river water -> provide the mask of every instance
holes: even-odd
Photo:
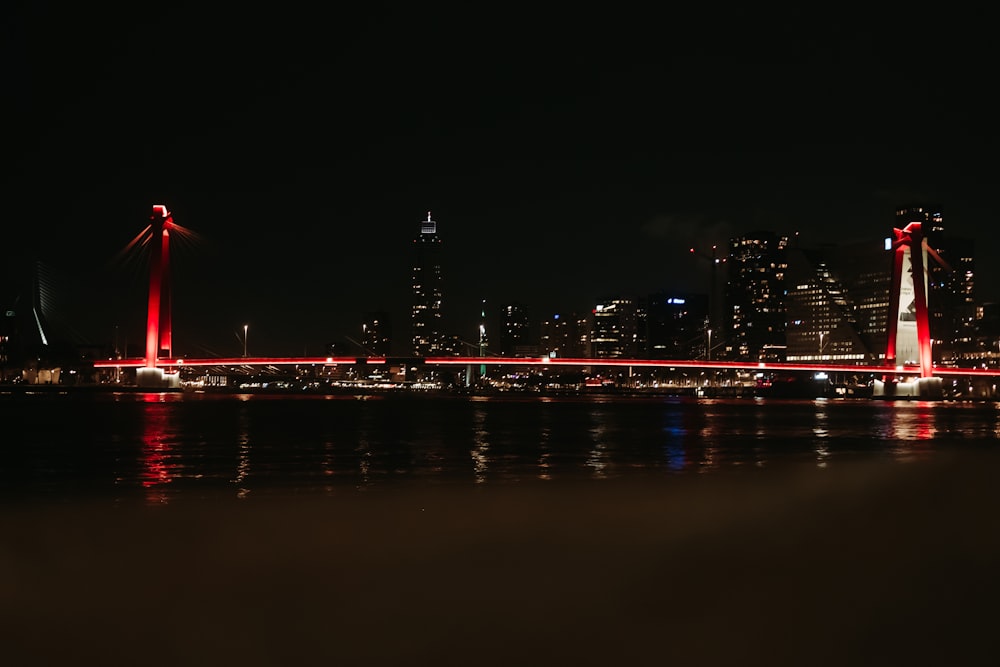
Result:
[[[298,664],[433,665],[996,665],[995,601],[1000,597],[1000,494],[998,490],[1000,411],[993,403],[615,397],[303,396],[50,392],[0,394],[0,636],[9,664],[194,665],[238,664],[244,667]]]
[[[68,393],[0,394],[0,422],[5,426],[0,455],[0,489],[7,496],[70,496],[81,494],[167,501],[176,497],[206,494],[326,493],[377,486],[456,484],[510,485],[532,481],[620,479],[635,476],[667,478],[739,469],[795,466],[830,467],[858,460],[911,461],[975,449],[996,448],[1000,431],[1000,410],[995,403],[897,402],[862,400],[695,399],[691,398],[390,395],[348,396],[236,394],[72,392]]]

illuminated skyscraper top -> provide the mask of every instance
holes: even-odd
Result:
[[[436,222],[432,220],[430,211],[428,210],[427,219],[421,222],[421,235],[429,234],[436,235]]]
[[[428,212],[427,219],[421,222],[420,233],[413,239],[414,249],[412,280],[412,353],[416,356],[432,356],[440,353],[442,348],[441,315],[442,283],[440,254],[440,239],[437,234],[436,223]]]

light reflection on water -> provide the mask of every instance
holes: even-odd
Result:
[[[830,434],[828,428],[828,422],[829,416],[827,410],[827,399],[817,399],[815,402],[816,409],[815,416],[815,424],[813,428],[814,444],[817,466],[822,468],[827,466],[827,459],[830,454],[826,441]]]
[[[237,497],[243,498],[250,492],[245,483],[250,473],[250,425],[249,416],[245,406],[241,404],[237,417],[237,453],[236,472],[233,482],[236,487]]]
[[[117,493],[136,491],[154,503],[194,490],[230,492],[239,497],[275,489],[331,491],[397,482],[507,484],[529,479],[610,478],[636,473],[671,475],[706,473],[732,468],[795,464],[823,467],[867,457],[906,462],[965,447],[994,447],[1000,434],[1000,411],[995,404],[818,400],[506,397],[502,398],[296,397],[249,395],[152,394],[64,395],[0,400],[0,416],[25,435],[20,450],[2,450],[0,490],[42,486],[55,490],[80,486]]]
[[[549,471],[551,454],[550,447],[550,442],[553,436],[552,431],[550,413],[547,411],[542,414],[542,419],[539,430],[539,453],[537,465],[538,471],[537,477],[541,480],[551,480],[552,476]]]
[[[608,467],[607,446],[605,441],[607,437],[606,432],[610,420],[604,408],[590,411],[591,424],[589,430],[591,442],[586,460],[586,464],[592,471],[594,477],[600,478],[606,476]]]
[[[141,446],[141,460],[140,483],[145,490],[147,499],[151,502],[165,502],[167,497],[162,487],[170,483],[174,475],[180,473],[180,462],[173,459],[171,441],[173,434],[169,411],[165,409],[163,395],[151,394],[144,394],[142,398],[143,404],[143,430]]]
[[[482,483],[486,482],[486,474],[489,467],[489,450],[488,433],[485,428],[485,410],[477,406],[474,410],[473,415],[473,446],[470,452],[473,463],[473,469],[476,483]]]

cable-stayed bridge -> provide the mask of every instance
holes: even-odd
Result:
[[[870,374],[880,376],[875,381],[875,395],[936,398],[941,395],[941,377],[1000,377],[1000,369],[935,367],[931,361],[926,299],[926,277],[927,255],[933,253],[923,236],[920,222],[912,222],[905,228],[895,230],[893,279],[887,329],[889,335],[884,365],[864,365],[713,360],[467,356],[411,357],[272,357],[179,358],[172,355],[171,306],[169,272],[169,239],[172,231],[187,232],[175,222],[165,206],[154,205],[149,225],[131,244],[148,243],[151,253],[145,357],[94,361],[94,368],[135,368],[138,385],[152,388],[166,386],[177,381],[179,369],[203,366],[225,367],[314,366],[338,366],[348,364],[367,367],[388,366],[448,368],[457,366],[559,368],[598,368],[723,370],[757,372]],[[896,359],[914,359],[914,363],[897,364]],[[906,316],[913,310],[917,317]]]

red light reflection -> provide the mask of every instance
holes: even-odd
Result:
[[[164,401],[164,394],[142,394],[144,423],[143,430],[139,477],[141,485],[147,490],[148,500],[155,502],[166,502],[166,497],[162,487],[172,481],[171,447],[169,441],[170,434],[169,417]]]

